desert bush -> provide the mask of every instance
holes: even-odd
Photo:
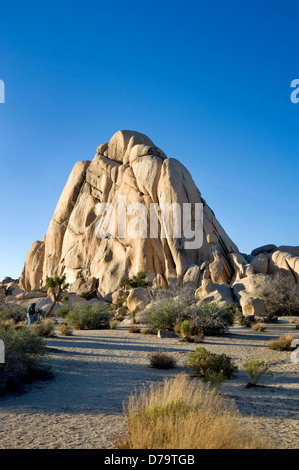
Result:
[[[271,444],[253,431],[253,426],[245,428],[241,416],[232,400],[222,397],[204,384],[188,377],[184,374],[178,374],[174,377],[165,379],[162,383],[153,383],[130,396],[124,407],[127,426],[127,436],[119,447],[123,449],[253,449],[272,448]]]
[[[180,333],[183,338],[187,339],[191,336],[192,332],[192,326],[189,320],[184,320],[180,325]]]
[[[30,328],[38,335],[44,337],[49,337],[54,336],[55,325],[54,321],[49,318],[45,318],[41,323],[33,323]]]
[[[121,283],[121,287],[137,288],[138,287],[146,287],[151,285],[151,283],[147,281],[147,277],[145,272],[140,270],[137,274],[132,276],[132,278],[126,278],[122,279]]]
[[[167,353],[163,351],[156,351],[149,354],[149,358],[151,367],[161,369],[167,369],[172,368],[174,367],[176,363],[176,359],[174,357]]]
[[[140,332],[142,334],[147,335],[152,333],[151,329],[147,328],[142,328]]]
[[[238,318],[238,322],[240,326],[248,327],[249,328],[256,323],[256,318],[255,320],[254,316],[249,316],[239,315]]]
[[[293,318],[292,318],[287,321],[291,324],[295,324],[296,320]]]
[[[299,315],[299,288],[298,284],[291,284],[290,279],[291,273],[286,273],[278,272],[273,277],[273,282],[266,288],[261,289],[257,291],[258,296],[262,298],[266,305],[268,314],[275,316],[281,316],[285,315],[290,316]]]
[[[193,307],[192,312],[192,322],[197,331],[202,333],[206,336],[210,336],[217,335],[225,333],[230,325],[231,317],[226,309],[216,303],[212,302],[213,303],[205,303],[199,306]]]
[[[185,318],[186,320],[188,306],[184,303],[180,303],[175,299],[171,297],[163,297],[147,307],[145,322],[148,326],[158,329],[173,329],[176,323],[181,323]]]
[[[82,292],[78,295],[81,297],[88,301],[88,300],[92,300],[91,299],[96,297],[96,289],[92,290],[86,291],[84,292]]]
[[[299,329],[299,321],[297,321],[295,325],[295,328],[298,329]]]
[[[245,388],[247,388],[256,386],[258,382],[263,375],[267,374],[269,369],[269,365],[266,361],[260,360],[249,360],[251,361],[246,361],[243,366],[245,371],[249,378],[249,381]]]
[[[118,321],[113,319],[113,320],[110,321],[109,324],[110,329],[116,329],[119,324],[119,323]]]
[[[47,356],[46,345],[43,338],[37,335],[31,328],[25,327],[19,328],[11,327],[6,330],[0,328],[0,339],[4,340],[5,348],[5,363],[0,365],[0,393],[22,389],[24,384],[35,379],[45,378],[49,378],[49,367],[46,360]]]
[[[61,322],[59,325],[59,332],[64,336],[71,336],[73,333],[73,327],[66,322]]]
[[[129,328],[129,333],[141,333],[141,332],[140,328],[135,325],[131,325]]]
[[[226,377],[222,371],[218,372],[211,370],[205,373],[205,375],[200,379],[204,382],[217,391],[219,390],[223,382],[226,381]]]
[[[207,351],[204,347],[200,347],[195,349],[189,356],[187,360],[184,365],[189,368],[193,370],[194,375],[201,377],[206,378],[210,376],[211,372],[216,373],[222,373],[226,379],[231,379],[237,371],[237,366],[233,362],[231,358],[225,354],[217,354]]]
[[[82,303],[72,308],[67,314],[65,318],[66,322],[71,325],[76,329],[102,329],[109,328],[109,317],[108,308],[106,305],[92,304],[88,304]]]
[[[290,334],[285,334],[276,339],[274,339],[268,342],[268,348],[272,350],[285,351],[291,351],[291,344],[294,338],[296,338],[292,335]]]
[[[266,330],[266,325],[265,323],[259,322],[260,323],[255,323],[251,325],[252,330],[256,331],[257,332],[262,332]]]
[[[20,307],[5,307],[1,309],[0,310],[0,324],[11,320],[15,324],[23,322],[26,320],[26,311],[24,308]]]
[[[68,305],[64,305],[60,307],[56,310],[56,317],[58,318],[62,318],[62,319],[66,318],[66,317],[72,308],[72,307]]]

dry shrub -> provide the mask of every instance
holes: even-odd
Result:
[[[262,332],[266,330],[266,324],[261,322],[260,323],[256,323],[251,325],[252,330],[256,331],[257,332]]]
[[[186,374],[179,374],[174,377],[165,379],[162,383],[155,383],[137,393],[131,395],[124,410],[127,420],[127,436],[125,442],[121,443],[120,448],[135,449],[254,449],[271,448],[270,443],[263,438],[255,434],[252,428],[245,428],[240,415],[233,401],[225,399],[204,384],[195,379],[190,379]]]
[[[59,326],[59,332],[64,336],[71,336],[73,333],[73,327],[67,324],[69,323],[65,322],[61,322]]]
[[[291,345],[292,341],[296,338],[292,335],[290,334],[286,334],[281,336],[277,339],[271,340],[268,344],[268,348],[273,350],[284,351],[290,351],[292,350]]]
[[[37,334],[42,337],[49,337],[54,336],[55,325],[54,321],[48,318],[46,318],[40,323],[34,323],[30,328]]]
[[[156,351],[149,354],[150,364],[153,368],[163,369],[167,369],[172,368],[174,367],[176,363],[176,359],[172,356],[162,351]]]

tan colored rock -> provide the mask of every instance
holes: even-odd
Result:
[[[131,290],[129,295],[127,299],[127,305],[130,311],[133,311],[138,312],[144,310],[147,305],[148,305],[150,301],[150,297],[148,293],[145,288],[139,287]]]
[[[6,292],[5,290],[6,296],[14,296],[14,297],[18,295],[18,294],[22,294],[24,292],[19,286],[16,282],[11,282],[7,284],[6,285]]]
[[[16,299],[20,300],[33,299],[42,298],[47,297],[47,294],[44,292],[40,292],[33,291],[29,292],[24,292],[17,295],[16,294]]]
[[[262,274],[255,274],[250,276],[246,277],[235,282],[232,287],[235,295],[239,301],[242,308],[243,315],[254,315],[261,316],[266,313],[266,305],[262,298],[260,297],[260,293],[267,290],[271,285],[273,281],[273,277],[268,275]]]
[[[27,254],[24,267],[19,281],[19,285],[21,289],[28,291],[41,288],[41,282],[43,274],[43,267],[45,247],[45,243],[42,241],[35,241]]]
[[[263,253],[261,253],[254,257],[254,258],[250,263],[253,268],[255,274],[261,273],[262,274],[266,274],[268,270],[268,266],[269,262],[267,255]]]
[[[208,281],[203,281],[202,285],[195,291],[195,297],[198,302],[196,303],[200,304],[208,302],[215,302],[219,304],[233,303],[234,301],[232,295],[232,291],[228,284],[220,283],[222,284],[215,284],[210,280],[206,280]]]
[[[185,287],[189,287],[195,289],[197,288],[199,282],[200,274],[200,268],[198,265],[192,264],[193,265],[189,266],[183,277],[183,284]]]
[[[265,302],[262,299],[248,295],[242,295],[240,301],[240,305],[242,309],[242,312],[244,316],[255,316],[262,317],[266,315],[267,311]]]
[[[186,275],[186,283],[191,271],[186,274],[191,265],[201,266],[206,263],[201,272],[199,281],[210,278],[216,284],[229,284],[236,276],[243,277],[249,270],[243,267],[248,263],[242,256],[236,246],[221,227],[214,214],[202,197],[187,169],[177,159],[169,158],[145,135],[131,131],[118,131],[108,143],[99,146],[96,154],[91,162],[86,161],[78,162],[73,169],[59,200],[44,241],[44,255],[41,253],[31,260],[26,260],[22,280],[23,289],[37,289],[42,265],[42,277],[66,274],[68,283],[75,283],[79,272],[87,281],[94,277],[98,282],[98,295],[111,300],[111,294],[119,289],[120,281],[133,275],[142,270],[146,272],[148,278],[155,285],[165,288],[174,285]],[[171,232],[165,239],[161,235],[161,227],[166,227],[159,210],[157,214],[159,232],[156,237],[137,238],[128,230],[134,221],[134,213],[128,215],[126,222],[127,233],[125,237],[110,235],[120,219],[109,216],[106,226],[106,236],[99,236],[99,226],[102,216],[98,211],[100,203],[111,204],[115,209],[119,196],[126,197],[127,209],[132,204],[143,204],[146,209],[146,217],[148,223],[153,203],[175,205],[191,204],[194,222],[194,203],[203,203],[203,239],[200,248],[186,249],[187,238],[183,235],[178,238]],[[199,270],[195,267],[192,273],[195,289]],[[32,279],[32,271],[38,271],[39,277]],[[125,211],[120,211],[122,217]]]
[[[288,251],[284,251],[276,250],[275,252],[268,255],[269,259],[269,263],[268,274],[274,274],[280,271],[284,273],[289,274],[293,281],[293,282],[298,283],[299,281],[299,256],[293,256],[299,252],[295,249],[299,247],[290,247]],[[294,248],[291,251],[290,248]]]

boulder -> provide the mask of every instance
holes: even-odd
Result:
[[[244,316],[252,315],[261,316],[266,315],[266,305],[262,298],[260,297],[260,293],[267,289],[273,281],[273,277],[268,275],[262,274],[255,274],[244,278],[237,281],[233,284],[233,291],[240,304]]]
[[[253,268],[255,274],[261,273],[262,274],[266,274],[268,270],[268,266],[269,262],[267,255],[264,253],[260,253],[254,257],[251,261],[250,263]]]
[[[268,255],[269,260],[269,264],[268,273],[273,275],[278,272],[282,272],[290,276],[290,282],[299,283],[299,256],[293,256],[297,253],[297,249],[291,252],[289,251],[284,251],[276,250],[275,252]]]
[[[273,244],[269,244],[262,246],[255,249],[251,252],[252,257],[253,256],[256,256],[261,253],[270,253],[276,250],[277,248],[277,246]]]
[[[23,290],[28,291],[41,288],[42,286],[43,268],[45,248],[45,243],[42,241],[35,241],[28,252],[26,258],[23,270],[19,280],[19,285]]]
[[[6,285],[6,292],[5,290],[6,296],[15,296],[24,292],[23,290],[19,288],[19,285],[15,282],[11,282],[7,284]]]
[[[150,301],[150,297],[148,293],[145,288],[139,287],[138,287],[131,290],[129,295],[127,299],[127,305],[129,310],[132,311],[138,312],[144,310],[147,305],[148,305]]]
[[[198,287],[199,280],[201,271],[200,267],[198,265],[192,264],[193,265],[189,266],[183,277],[183,284],[185,287],[189,287],[195,289]]]
[[[261,299],[259,298],[253,297],[250,295],[244,294],[246,295],[241,296],[240,303],[241,309],[242,307],[242,312],[244,316],[253,316],[262,317],[266,315],[267,311],[265,302]]]
[[[215,302],[219,304],[231,303],[235,302],[232,295],[232,291],[229,285],[224,283],[218,284],[213,284],[211,280],[202,281],[202,285],[195,291],[195,297],[199,304],[210,302]]]
[[[34,299],[47,297],[47,293],[43,292],[38,292],[32,291],[30,292],[23,292],[17,295],[16,294],[16,299],[19,300]]]

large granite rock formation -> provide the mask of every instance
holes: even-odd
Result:
[[[85,279],[94,278],[98,279],[98,293],[104,296],[118,289],[121,279],[132,275],[141,270],[146,271],[148,278],[165,288],[178,279],[182,279],[188,270],[196,270],[194,288],[198,287],[203,279],[210,279],[216,283],[230,283],[233,278],[245,276],[248,263],[225,232],[204,200],[185,167],[177,160],[168,157],[145,135],[129,131],[118,131],[108,143],[100,145],[92,161],[80,161],[74,167],[62,193],[45,237],[44,242],[35,242],[28,254],[20,281],[20,285],[24,290],[38,288],[46,276],[66,273],[68,282],[73,283],[79,276]],[[186,249],[184,237],[153,238],[115,237],[98,238],[97,231],[100,217],[97,213],[97,203],[109,203],[115,206],[118,201],[118,196],[126,196],[127,207],[134,203],[142,203],[146,207],[149,218],[151,204],[192,203],[203,203],[203,243],[199,249]],[[162,222],[159,214],[159,227]]]
[[[131,276],[142,270],[146,272],[148,279],[158,286],[167,287],[178,281],[189,285],[195,289],[202,285],[203,280],[209,280],[218,286],[222,284],[230,286],[239,279],[259,273],[266,273],[282,266],[291,270],[295,277],[299,274],[299,258],[281,249],[277,255],[274,247],[259,250],[251,256],[252,264],[242,255],[218,222],[213,212],[202,197],[187,169],[177,159],[169,158],[145,135],[130,131],[117,131],[108,143],[100,145],[92,161],[80,161],[74,167],[59,200],[43,242],[35,242],[28,253],[19,285],[23,290],[31,290],[39,288],[47,276],[66,274],[68,282],[72,284],[80,279],[97,281],[97,291],[100,296],[107,296],[119,289],[121,279]],[[148,221],[152,204],[177,203],[181,206],[187,203],[192,205],[192,219],[194,223],[194,203],[203,203],[203,241],[199,248],[188,249],[186,245],[187,237],[175,238],[172,233],[166,238],[162,238],[160,232],[157,237],[136,238],[132,232],[124,236],[109,236],[113,227],[106,224],[105,228],[107,233],[105,237],[98,236],[103,215],[99,209],[99,203],[108,203],[115,207],[119,201],[119,196],[126,197],[127,208],[133,204],[143,204],[146,209],[146,220]],[[136,214],[132,213],[127,223],[132,225]],[[159,228],[164,225],[158,212]],[[114,220],[111,214],[110,221]]]

